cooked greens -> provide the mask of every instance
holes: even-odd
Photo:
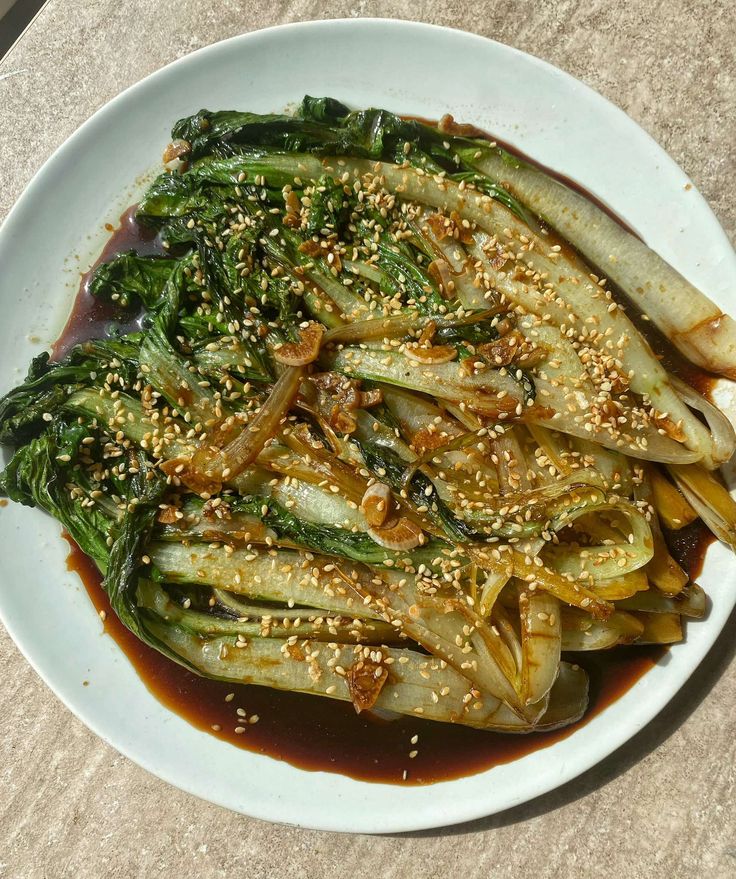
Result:
[[[736,442],[728,421],[714,406],[665,370],[607,285],[553,230],[563,233],[594,265],[615,251],[617,268],[602,266],[681,349],[727,374],[736,374],[726,317],[708,352],[683,323],[712,313],[708,302],[656,256],[579,196],[448,118],[437,128],[376,109],[353,111],[334,99],[306,97],[294,116],[202,111],[175,124],[166,158],[176,159],[150,186],[137,208],[137,221],[157,234],[160,255],[118,254],[95,270],[88,290],[116,313],[122,327],[137,318],[140,331],[81,342],[57,362],[44,353],[32,361],[26,380],[0,400],[0,440],[16,448],[0,480],[3,495],[53,514],[99,568],[114,612],[141,640],[203,676],[346,699],[359,711],[374,708],[507,733],[549,729],[575,722],[587,707],[588,677],[565,653],[682,639],[682,618],[704,615],[706,596],[669,553],[664,533],[702,519],[721,540],[736,546],[736,505],[713,471],[732,456]],[[661,283],[688,309],[661,308],[650,292]]]

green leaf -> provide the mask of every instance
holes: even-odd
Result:
[[[153,309],[158,303],[165,285],[177,262],[175,259],[151,256],[139,256],[133,251],[116,256],[110,261],[101,265],[94,273],[90,281],[89,292],[97,298],[113,302],[123,307],[141,304],[147,309]]]
[[[294,515],[281,505],[273,500],[256,496],[235,500],[231,505],[233,512],[241,512],[257,516],[269,527],[274,529],[278,535],[292,540],[307,549],[326,554],[340,556],[368,564],[404,567],[407,560],[417,566],[422,563],[430,567],[432,560],[449,547],[435,540],[420,549],[407,552],[388,550],[381,547],[367,534],[333,526],[311,523]],[[267,508],[265,515],[261,512],[263,508]]]
[[[320,122],[340,123],[350,112],[349,108],[341,102],[336,99],[329,97],[316,98],[305,94],[297,115],[304,119]]]
[[[308,211],[305,232],[307,236],[319,234],[324,230],[328,233],[334,233],[341,234],[349,218],[350,202],[346,199],[342,185],[338,183],[331,176],[323,176],[315,183],[315,190],[311,197],[311,203]]]
[[[130,378],[137,369],[139,336],[129,336],[118,339],[86,342],[74,347],[62,361],[53,363],[47,351],[39,355],[32,362],[25,380],[6,394],[0,401],[0,443],[18,445],[42,433],[48,426],[48,416],[53,416],[63,408],[70,394],[85,385],[94,385],[104,379],[110,361],[115,360],[118,364],[115,370]]]
[[[335,131],[330,126],[293,116],[232,111],[211,112],[207,110],[200,110],[197,114],[178,121],[172,129],[172,137],[187,140],[192,146],[191,155],[193,159],[209,154],[227,156],[238,152],[240,144],[269,146],[290,151],[299,151],[320,146],[335,138]]]
[[[110,519],[99,505],[84,506],[72,498],[66,486],[68,481],[73,481],[72,462],[59,461],[59,455],[75,455],[87,430],[84,425],[56,422],[54,427],[16,451],[0,478],[0,492],[12,500],[28,506],[41,508],[58,520],[84,552],[92,558],[103,571],[106,564],[108,554],[106,539],[111,527]]]
[[[106,573],[102,583],[103,588],[107,594],[112,608],[122,623],[141,640],[178,662],[186,664],[182,659],[149,631],[145,625],[145,614],[138,605],[136,596],[142,554],[154,526],[159,505],[167,488],[165,479],[161,473],[153,468],[144,452],[138,450],[131,453],[128,462],[128,473],[136,466],[137,470],[128,481],[127,508],[110,551]]]

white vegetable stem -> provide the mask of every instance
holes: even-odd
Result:
[[[736,378],[736,322],[649,247],[624,229],[591,201],[533,166],[506,161],[497,150],[485,149],[480,157],[470,161],[479,171],[499,183],[553,227],[622,289],[636,306],[644,312],[683,354],[699,366]]]

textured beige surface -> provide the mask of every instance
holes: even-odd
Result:
[[[394,838],[346,837],[273,826],[225,812],[165,785],[115,753],[78,722],[41,683],[3,631],[0,635],[0,876],[15,879],[172,876],[219,877],[447,877],[627,877],[736,877],[736,661],[736,618],[732,620],[711,655],[673,703],[635,739],[595,769],[550,795],[493,818],[453,829]],[[178,56],[227,36],[286,21],[324,17],[374,16],[407,17],[474,30],[540,56],[577,76],[620,105],[660,142],[692,177],[733,239],[736,228],[736,66],[732,4],[726,0],[609,3],[602,0],[546,2],[488,2],[346,3],[185,0],[163,5],[144,0],[52,0],[0,66],[0,219],[44,160],[83,120],[122,89]]]

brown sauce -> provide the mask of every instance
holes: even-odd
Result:
[[[282,760],[304,769],[339,772],[357,779],[390,783],[423,784],[465,776],[513,761],[564,739],[618,699],[664,656],[665,648],[648,646],[617,648],[604,653],[576,654],[573,659],[586,669],[590,678],[590,705],[582,721],[555,732],[507,735],[474,730],[463,726],[423,721],[408,716],[386,722],[366,713],[357,715],[351,705],[333,700],[251,686],[219,682],[197,676],[141,642],[123,626],[112,611],[94,563],[67,537],[71,548],[67,566],[78,573],[96,610],[105,612],[104,630],[121,648],[151,693],[163,704],[197,728],[241,748]],[[137,328],[137,314],[123,320],[111,305],[94,300],[88,290],[90,275],[97,265],[128,249],[143,254],[164,253],[156,236],[136,222],[133,207],[125,212],[93,269],[83,275],[73,311],[54,349],[54,357],[62,357],[73,345],[108,333],[112,323],[122,332]],[[712,536],[698,523],[667,535],[672,553],[693,578],[697,576]],[[703,392],[710,386],[710,377],[693,367],[650,325],[644,322],[641,328],[668,368]],[[567,178],[544,169],[592,200],[625,226],[609,209]],[[244,723],[236,709],[258,716],[258,723]],[[530,162],[515,149],[498,141],[500,145]],[[244,733],[236,734],[235,727],[244,727]],[[408,758],[412,750],[418,751],[416,758]],[[417,734],[417,745],[410,741]]]
[[[704,557],[708,547],[717,539],[698,518],[693,523],[675,531],[665,530],[664,533],[666,542],[672,556],[689,576],[691,581],[695,581],[701,572]]]
[[[165,253],[156,233],[137,222],[135,216],[136,205],[132,205],[122,214],[116,230],[107,223],[105,229],[112,232],[111,236],[94,265],[81,276],[80,285],[71,313],[61,334],[52,347],[53,358],[59,360],[75,345],[91,339],[104,337],[115,330],[121,333],[135,332],[138,328],[138,315],[132,311],[121,319],[121,310],[113,304],[94,298],[89,291],[89,283],[96,268],[119,254],[134,250],[141,255],[157,255]]]
[[[71,547],[67,566],[79,575],[96,610],[105,612],[104,631],[115,640],[151,693],[163,704],[199,729],[236,746],[285,761],[303,769],[339,772],[357,779],[389,783],[425,784],[465,776],[507,763],[566,738],[622,695],[665,655],[661,647],[619,648],[602,655],[575,655],[575,660],[589,672],[591,689],[589,710],[580,722],[559,731],[521,735],[505,735],[407,717],[384,721],[365,713],[357,715],[350,704],[324,698],[210,680],[191,673],[138,640],[113,614],[95,564],[67,537]],[[237,713],[238,707],[259,718],[256,724],[244,723]],[[412,750],[419,751],[414,759],[408,757]],[[233,731],[244,725],[244,734]],[[231,701],[225,701],[229,693],[235,694]],[[410,741],[417,734],[417,745]]]
[[[666,370],[688,384],[704,397],[709,398],[718,380],[718,376],[708,372],[697,366],[687,359],[650,320],[644,318],[631,306],[630,302],[620,290],[614,285],[609,285],[615,298],[626,307],[626,311],[629,318],[646,340],[657,358]]]

